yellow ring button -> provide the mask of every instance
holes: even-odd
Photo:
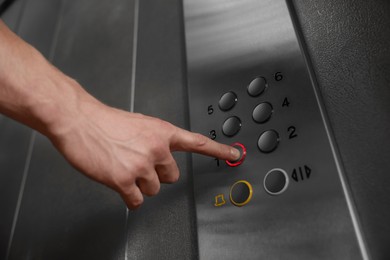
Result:
[[[230,200],[233,205],[240,207],[245,205],[248,204],[252,197],[253,193],[253,189],[251,184],[247,181],[243,180],[239,180],[232,185],[230,189]]]

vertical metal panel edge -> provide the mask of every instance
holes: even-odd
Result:
[[[297,16],[295,10],[294,6],[291,0],[286,0],[286,2],[290,15],[292,22],[305,63],[309,73],[310,78],[316,98],[325,128],[331,148],[339,176],[350,214],[356,236],[363,259],[367,260],[371,259],[364,236],[362,231],[361,224],[358,218],[356,208],[352,198],[350,188],[347,181],[343,165],[342,164],[341,157],[336,144],[330,124],[329,119],[322,101],[322,98],[310,58],[307,49],[306,45],[304,41],[304,37],[302,33],[299,28],[299,21]]]
[[[182,15],[181,19],[183,36],[182,38],[183,42],[183,47],[184,55],[183,53],[185,67],[184,70],[185,86],[183,86],[184,92],[183,99],[187,101],[187,104],[185,114],[186,114],[185,123],[189,130],[191,129],[190,111],[189,98],[189,90],[188,71],[189,65],[187,57],[187,43],[185,17],[185,1],[181,2]],[[194,237],[193,239],[195,243],[196,250],[195,253],[197,254],[192,257],[195,259],[200,259],[200,251],[198,237],[197,219],[197,214],[195,202],[194,189],[193,166],[192,154],[188,154],[187,157],[188,167],[189,181],[192,185],[191,186],[190,195],[191,205],[193,205],[192,210],[194,230]]]

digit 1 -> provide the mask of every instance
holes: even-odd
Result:
[[[218,168],[220,165],[219,159],[217,158],[215,158],[217,165]]]

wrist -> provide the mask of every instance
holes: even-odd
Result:
[[[59,71],[51,65],[45,60],[49,68],[45,68],[40,72],[36,74],[42,77],[31,81],[37,83],[32,87],[35,94],[31,96],[27,105],[27,109],[31,114],[33,121],[31,126],[51,139],[59,137],[76,128],[78,123],[87,118],[96,106],[101,105],[101,103],[84,90],[79,83]]]
[[[75,129],[79,128],[82,123],[89,120],[93,111],[103,104],[101,103],[88,93],[74,80],[67,77],[61,84],[56,86],[57,90],[62,95],[55,97],[40,107],[35,109],[36,114],[42,123],[42,133],[52,140],[57,139],[71,132]]]

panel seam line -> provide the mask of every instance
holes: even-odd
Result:
[[[22,179],[20,188],[18,198],[11,229],[10,237],[8,243],[7,249],[6,258],[8,260],[10,253],[15,232],[16,226],[20,211],[20,209],[24,193],[28,174],[30,167],[33,150],[37,133],[34,129],[31,134],[29,146]],[[62,23],[62,15],[64,7],[63,1],[61,1],[61,5],[59,13],[59,17],[57,21],[56,27],[54,32],[53,39],[49,53],[49,57],[50,62],[53,62],[58,40],[60,28]],[[22,14],[19,19],[18,26],[18,32],[20,27],[22,16]],[[22,3],[24,4],[22,12],[24,12],[25,7],[28,0],[26,0]]]
[[[134,18],[133,35],[132,62],[131,81],[130,102],[130,113],[134,113],[135,94],[135,90],[136,86],[135,87],[136,79],[136,72],[137,54],[138,32],[139,24],[138,26],[139,20],[139,0],[135,0],[134,5]],[[125,233],[126,237],[125,238],[125,243],[126,241],[125,247],[124,260],[128,260],[128,227],[129,211],[129,210],[126,206],[126,214]]]

